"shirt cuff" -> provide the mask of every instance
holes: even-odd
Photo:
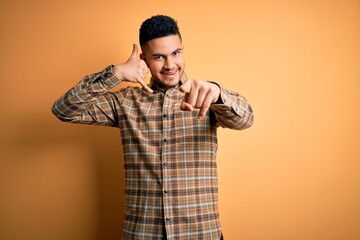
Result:
[[[109,89],[114,87],[123,81],[117,77],[113,72],[113,69],[114,65],[110,65],[104,69],[101,73],[100,75],[103,83]]]
[[[233,110],[237,115],[241,116],[241,108],[235,103],[238,102],[234,99],[241,97],[238,93],[227,89],[220,84],[213,82],[211,82],[219,86],[220,90],[219,100],[217,101],[220,103],[212,103],[210,109],[215,110],[220,110],[224,111],[229,110]]]

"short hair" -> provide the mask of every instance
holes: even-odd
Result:
[[[181,36],[178,25],[177,26],[177,21],[172,18],[168,16],[160,15],[156,15],[148,19],[143,22],[140,28],[139,35],[139,41],[141,46],[142,46],[149,41],[153,39],[164,37],[172,35],[177,35],[179,36],[181,41]]]

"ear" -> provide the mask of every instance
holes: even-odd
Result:
[[[140,59],[145,61],[146,59],[145,55],[142,53],[139,55]]]

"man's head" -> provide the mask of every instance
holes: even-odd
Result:
[[[164,87],[171,87],[177,85],[184,71],[185,63],[184,64],[182,39],[176,21],[170,17],[161,15],[158,15],[145,20],[141,26],[139,37],[142,53],[140,56],[146,63],[150,70],[153,80]]]
[[[156,15],[144,21],[141,26],[139,33],[139,39],[140,45],[141,47],[149,41],[156,38],[164,37],[172,35],[178,35],[181,41],[181,36],[176,20],[170,17],[162,15]]]

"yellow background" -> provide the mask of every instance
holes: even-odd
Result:
[[[53,102],[85,75],[102,70],[108,65],[124,62],[131,53],[132,43],[138,43],[138,29],[143,20],[158,13],[170,15],[177,19],[184,39],[187,74],[193,78],[216,81],[244,95],[252,105],[255,112],[255,122],[252,128],[242,131],[219,129],[219,150],[218,155],[220,194],[220,215],[226,240],[360,240],[360,2],[356,0],[230,1],[162,1],[119,0],[115,1],[79,1],[1,0],[0,5],[0,104],[1,109],[0,202],[0,240],[87,240],[120,239],[124,208],[123,164],[119,131],[111,128],[66,124],[57,120],[50,111]]]

